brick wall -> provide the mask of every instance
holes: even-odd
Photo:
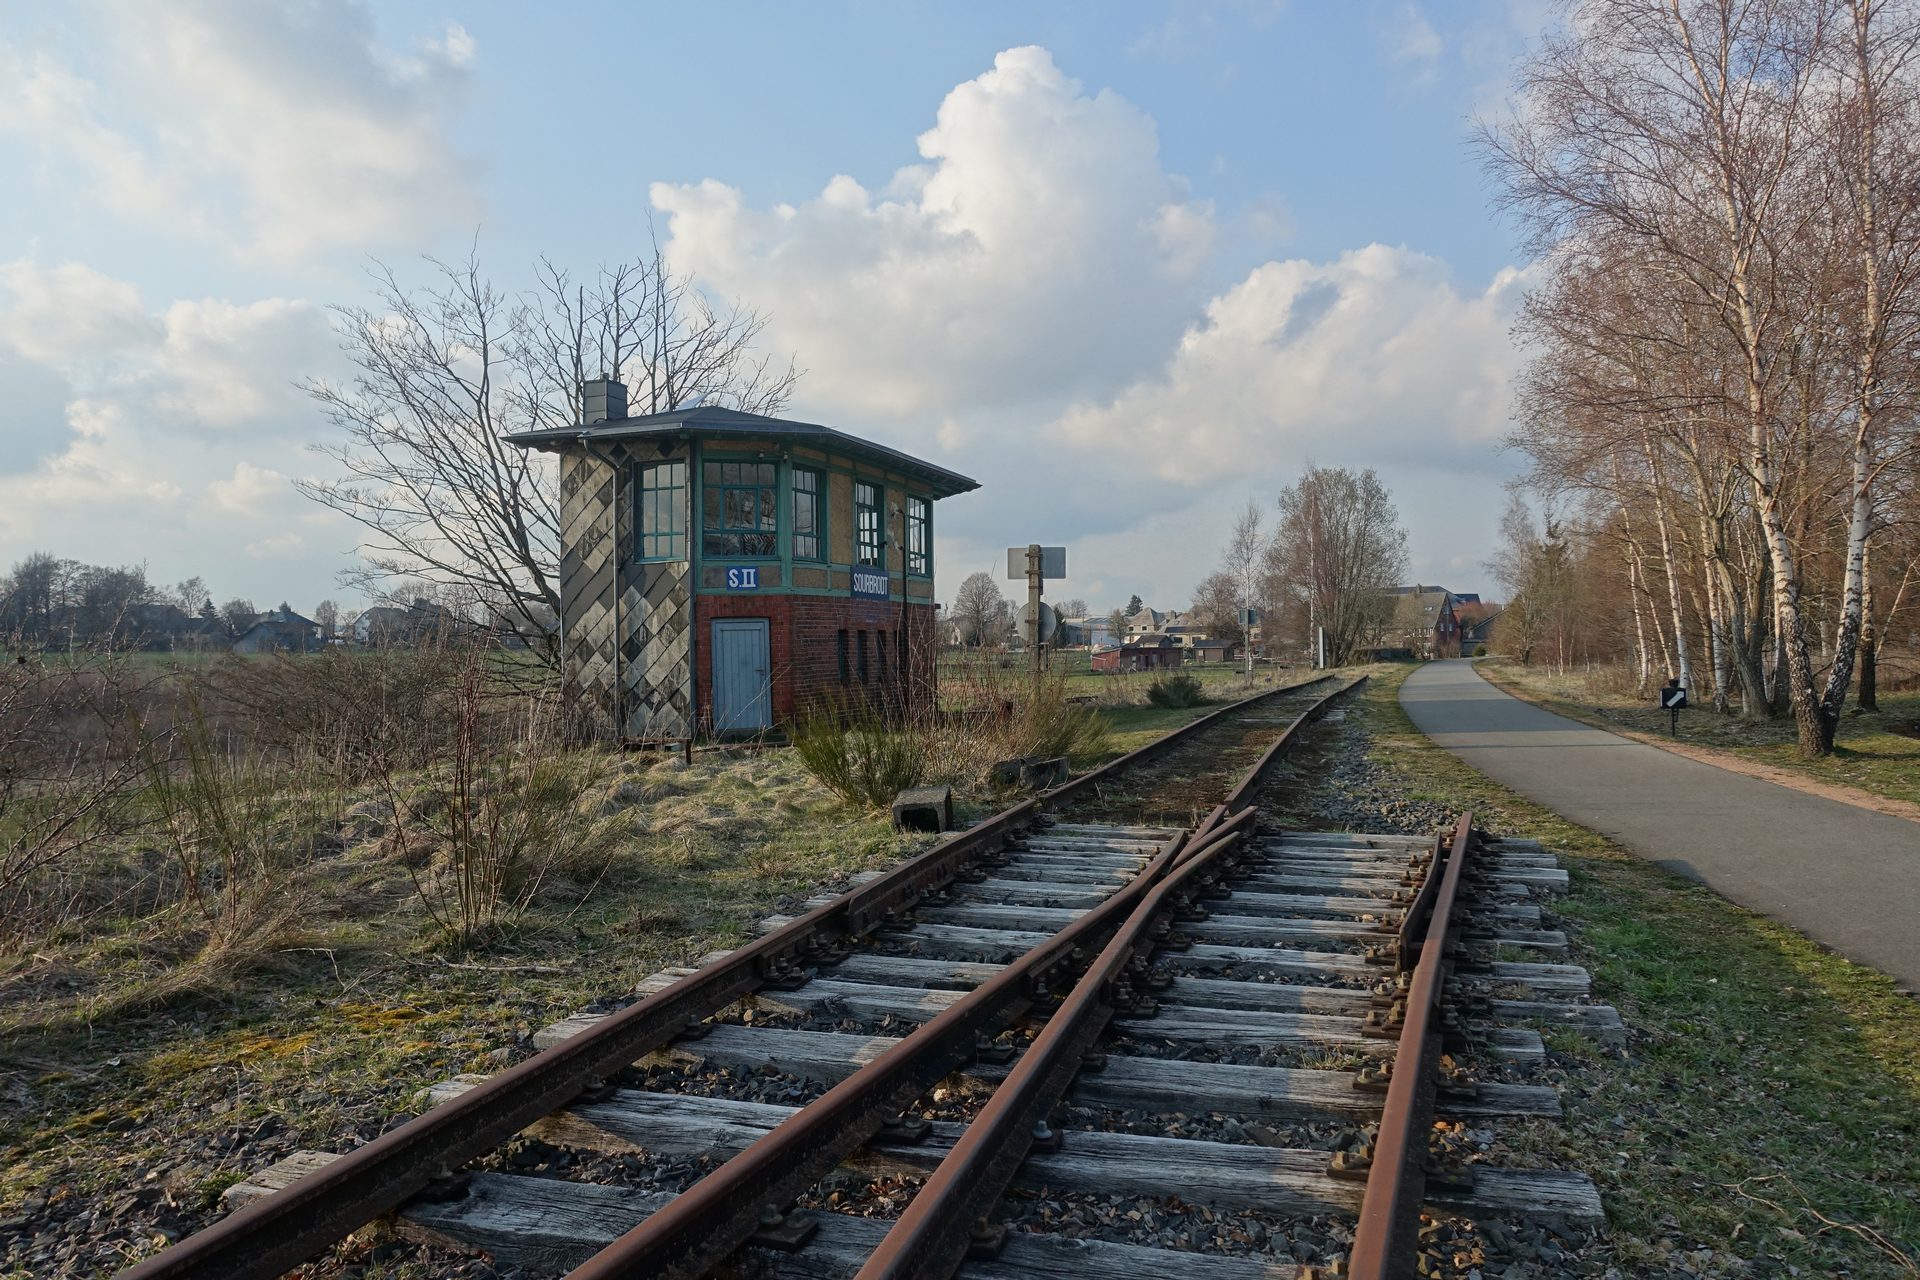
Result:
[[[697,713],[703,727],[712,723],[711,621],[721,618],[761,618],[768,619],[773,713],[776,721],[788,721],[814,699],[911,698],[917,705],[932,697],[935,676],[934,611],[931,605],[908,603],[906,609],[909,678],[904,680],[899,657],[900,603],[848,598],[743,593],[738,595],[696,597],[694,646]],[[841,680],[839,632],[847,631],[847,681]],[[859,634],[866,631],[867,680],[860,680]],[[884,667],[877,653],[879,634],[885,634],[886,653]]]

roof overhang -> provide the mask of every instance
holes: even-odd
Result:
[[[696,415],[669,414],[609,421],[590,426],[550,429],[505,435],[507,443],[549,452],[592,451],[595,445],[649,441],[718,440],[733,438],[756,438],[806,444],[859,457],[919,479],[939,498],[979,489],[977,480],[883,445],[821,425],[737,413],[722,420],[704,420]]]

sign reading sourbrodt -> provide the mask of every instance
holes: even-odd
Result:
[[[889,598],[889,575],[885,571],[855,567],[851,572],[851,595],[857,598],[885,600]]]

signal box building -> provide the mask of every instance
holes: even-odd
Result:
[[[815,700],[912,702],[932,695],[935,657],[934,502],[979,487],[968,477],[825,426],[706,406],[628,418],[624,385],[601,380],[585,384],[583,425],[516,434],[509,441],[559,455],[562,633],[568,678],[606,712],[608,730],[625,738],[668,739],[758,732],[795,715]]]

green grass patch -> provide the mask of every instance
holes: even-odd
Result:
[[[1920,1246],[1920,1006],[1885,976],[1827,953],[1797,933],[1658,868],[1488,780],[1418,734],[1398,706],[1403,669],[1378,676],[1358,701],[1373,736],[1375,758],[1416,789],[1443,796],[1500,834],[1541,839],[1572,873],[1573,893],[1551,905],[1571,934],[1575,961],[1592,970],[1595,999],[1616,1004],[1631,1029],[1631,1045],[1624,1056],[1549,1040],[1550,1048],[1566,1051],[1565,1124],[1518,1126],[1511,1143],[1531,1163],[1584,1169],[1596,1179],[1608,1205],[1614,1261],[1629,1275],[1911,1276]]]

